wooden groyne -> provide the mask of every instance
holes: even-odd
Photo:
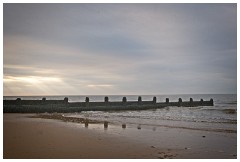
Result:
[[[168,97],[164,102],[158,102],[155,96],[152,101],[143,101],[140,95],[137,101],[127,101],[127,97],[123,97],[122,101],[116,102],[117,101],[111,102],[108,97],[105,97],[103,102],[91,102],[89,98],[90,97],[86,97],[85,102],[69,102],[67,96],[62,100],[47,100],[46,98],[42,98],[42,100],[22,100],[20,97],[15,100],[3,100],[3,113],[41,113],[47,112],[51,113],[53,112],[66,113],[74,112],[89,111],[108,111],[115,110],[113,111],[122,110],[139,110],[154,109],[161,108],[169,106],[186,107],[207,106],[214,106],[213,99],[206,101],[202,99],[199,101],[194,101],[191,97],[189,101],[182,101],[181,97],[177,102],[170,102]]]

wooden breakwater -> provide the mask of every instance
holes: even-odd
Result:
[[[150,101],[143,101],[140,95],[137,101],[127,101],[127,97],[123,97],[122,101],[116,102],[117,101],[111,102],[108,97],[105,97],[103,102],[90,102],[89,97],[86,97],[85,102],[69,102],[67,96],[62,100],[47,100],[46,98],[42,98],[42,100],[22,100],[20,97],[15,100],[3,100],[3,112],[6,113],[42,113],[46,112],[53,113],[51,112],[68,113],[72,112],[91,111],[108,111],[115,110],[113,111],[122,110],[139,110],[154,109],[161,108],[169,106],[188,107],[205,106],[213,106],[213,98],[208,101],[204,101],[202,98],[200,101],[194,101],[191,97],[189,101],[182,101],[181,97],[177,102],[170,102],[168,97],[164,102],[157,102],[156,96],[152,98],[154,99]]]

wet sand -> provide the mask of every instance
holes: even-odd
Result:
[[[237,143],[236,133],[221,133],[168,128],[157,128],[157,130],[151,130],[143,128],[139,129],[127,125],[127,128],[123,129],[119,126],[109,124],[108,130],[103,128],[103,123],[94,121],[88,121],[90,125],[86,129],[83,124],[85,121],[81,119],[77,120],[70,118],[56,119],[60,116],[56,116],[51,119],[45,119],[48,117],[38,116],[42,118],[29,118],[35,114],[7,114],[3,113],[3,158],[17,159],[21,158],[32,159],[41,158],[56,158],[70,158],[98,159],[107,158],[128,158],[126,159],[136,158],[140,159],[145,158],[149,159],[162,158],[231,158],[236,159]]]
[[[95,132],[92,130],[81,128],[77,129],[68,125],[70,124],[54,120],[26,118],[26,115],[20,114],[4,114],[4,132],[3,136],[4,140],[4,158],[12,158],[16,159],[23,158],[158,158],[158,152],[150,147],[132,142],[126,139],[122,139],[107,134]],[[169,156],[164,154],[165,156]]]

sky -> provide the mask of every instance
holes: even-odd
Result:
[[[133,4],[5,4],[3,6],[3,96],[55,95],[96,95],[165,94],[216,94],[237,93],[237,4]]]

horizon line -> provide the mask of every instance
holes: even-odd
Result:
[[[3,97],[20,97],[18,96],[23,97],[43,97],[43,96],[45,97],[50,96],[48,97],[55,96],[66,96],[64,97],[69,96],[151,96],[168,95],[237,95],[237,93],[186,93],[180,94],[182,93],[178,93],[174,94],[99,94],[101,95],[97,94],[93,94],[85,95],[81,94],[77,95],[51,95],[53,94],[47,95],[3,95]]]

